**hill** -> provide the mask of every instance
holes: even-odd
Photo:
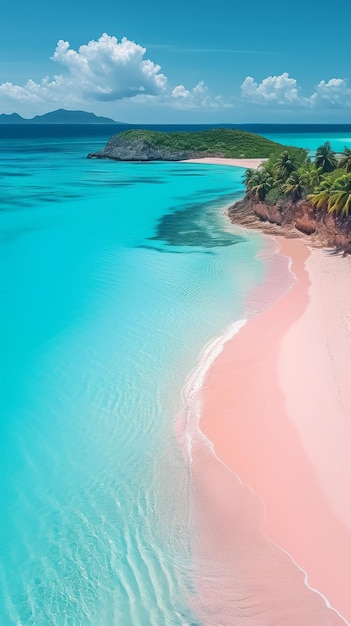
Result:
[[[122,123],[106,117],[97,116],[93,113],[78,110],[74,111],[62,109],[59,109],[42,115],[38,115],[30,119],[26,119],[16,113],[8,115],[6,114],[0,114],[0,124],[79,124],[111,124]]]
[[[107,158],[126,161],[139,161],[162,160],[172,161],[203,157],[254,158],[267,158],[281,153],[287,147],[256,134],[241,130],[220,128],[202,131],[186,132],[166,132],[146,130],[128,130],[113,136],[101,151],[89,154],[88,158]],[[293,154],[306,156],[305,150],[294,147],[288,148]]]

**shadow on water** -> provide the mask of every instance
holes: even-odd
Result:
[[[178,249],[171,250],[168,248],[163,248],[155,246],[149,245],[143,244],[145,245],[139,245],[138,248],[150,250],[159,252],[164,253],[169,253],[171,252],[175,254],[183,254],[184,251],[176,250]],[[187,250],[188,255],[189,254],[213,254],[213,252],[209,250]]]
[[[24,172],[18,172],[4,171],[0,171],[0,176],[3,177],[17,177],[15,178],[22,177],[26,177],[30,176],[30,173]]]
[[[164,245],[168,246],[166,250],[173,253],[168,247],[180,247],[201,248],[200,252],[208,252],[216,248],[227,246],[231,246],[245,241],[243,237],[230,232],[226,232],[222,227],[218,213],[218,206],[214,205],[213,201],[206,203],[197,203],[189,204],[181,209],[172,209],[159,220],[156,226],[156,234],[148,240],[153,241],[161,241]],[[154,249],[159,250],[160,248],[155,246]]]

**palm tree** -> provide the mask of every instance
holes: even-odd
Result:
[[[313,206],[315,206],[319,209],[325,209],[330,213],[340,213],[348,217],[351,207],[351,174],[349,173],[340,176],[334,180],[330,179],[325,179],[317,189],[315,193],[311,194],[308,198],[311,202]]]
[[[263,169],[258,170],[253,170],[253,173],[246,175],[246,190],[248,195],[253,198],[257,201],[262,201],[265,199],[266,195],[273,185],[273,180],[271,176],[268,172]]]
[[[260,167],[260,170],[264,170],[265,171],[273,178],[274,178],[275,172],[275,166],[274,162],[270,159],[268,159],[268,160],[262,163]]]
[[[340,213],[348,217],[350,211],[351,205],[351,174],[345,174],[336,180],[333,185],[330,191],[330,197],[327,209],[329,213]]]
[[[330,198],[330,189],[328,188],[323,188],[325,189],[320,189],[311,194],[307,197],[310,201],[312,205],[321,210],[323,209],[327,209],[329,200]]]
[[[303,168],[299,168],[298,170],[292,172],[285,182],[282,186],[282,190],[285,194],[290,195],[293,202],[296,202],[304,197],[307,189],[306,180],[306,174]]]
[[[311,201],[311,204],[319,209],[327,209],[328,204],[330,197],[331,189],[333,185],[334,181],[334,174],[324,175],[319,185],[315,187],[314,191],[309,195],[308,194],[307,199]]]
[[[308,159],[303,164],[299,169],[303,174],[305,187],[306,187],[306,193],[311,193],[320,184],[322,180],[323,174],[322,168],[315,167],[315,164]]]
[[[345,169],[347,173],[351,173],[351,149],[347,147],[345,147],[343,152],[343,156],[339,159],[338,167]]]
[[[296,170],[298,166],[294,162],[288,151],[284,151],[277,159],[274,165],[275,170],[280,178],[285,182],[292,172]]]
[[[247,191],[250,189],[252,179],[253,179],[256,173],[256,170],[249,168],[247,169],[246,169],[244,174],[242,177],[245,187]]]
[[[335,153],[332,149],[330,142],[327,141],[321,146],[317,149],[314,163],[316,168],[322,168],[322,171],[325,173],[333,171],[338,165],[337,160]]]

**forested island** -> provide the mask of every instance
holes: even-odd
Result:
[[[113,136],[101,151],[89,154],[87,158],[105,158],[126,161],[148,161],[157,160],[174,161],[205,157],[240,158],[262,158],[277,157],[285,147],[280,144],[250,132],[234,129],[226,129],[222,128],[202,131],[188,132],[183,131],[173,132],[166,132],[137,129],[124,131]],[[298,160],[303,160],[306,156],[306,150],[294,147],[289,148],[290,153]]]
[[[346,147],[342,153],[338,155],[333,151],[330,143],[327,142],[318,148],[314,160],[310,159],[307,154],[299,153],[286,149],[278,156],[272,156],[256,170],[247,169],[244,176],[246,195],[243,200],[230,207],[229,214],[232,221],[250,227],[292,236],[300,233],[310,236],[311,243],[320,246],[333,246],[342,251],[351,253],[351,149]]]

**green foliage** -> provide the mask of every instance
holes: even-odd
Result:
[[[272,188],[273,184],[272,176],[268,172],[263,169],[257,170],[248,170],[244,176],[245,183],[248,195],[257,201],[263,201],[268,193]]]
[[[301,199],[305,196],[307,188],[307,183],[304,168],[299,168],[301,169],[293,170],[289,176],[282,185],[281,189],[286,195],[291,196],[292,201],[295,202]]]
[[[189,132],[182,131],[169,133],[141,129],[125,131],[114,137],[119,142],[130,142],[136,140],[141,140],[154,147],[172,150],[187,151],[210,155],[215,155],[230,158],[262,158],[277,157],[281,152],[284,146],[256,134],[235,129],[225,129],[221,128],[203,131]],[[306,150],[293,147],[288,149],[292,154],[306,157]]]
[[[347,216],[349,215],[351,207],[351,173],[345,173],[344,169],[344,173],[335,178],[329,177],[324,180],[316,191],[309,196],[311,203],[319,209],[325,209],[330,213],[335,213]]]
[[[332,172],[336,168],[338,164],[336,155],[331,146],[330,142],[327,141],[321,146],[317,149],[314,163],[316,167],[321,168],[325,173]]]
[[[270,157],[266,163],[265,161],[264,167],[273,173],[276,178],[277,176],[277,161],[281,160],[284,153],[288,153],[290,159],[294,165],[295,169],[299,167],[303,164],[307,162],[307,154],[306,150],[296,147],[292,146],[286,147],[281,146],[279,150],[272,153]]]
[[[347,147],[345,147],[343,153],[343,154],[338,163],[338,167],[341,168],[345,169],[347,173],[351,173],[351,149]]]
[[[293,172],[297,170],[298,164],[294,159],[292,155],[285,149],[276,160],[274,164],[274,170],[276,174],[277,179],[282,180],[282,182],[285,182]]]
[[[271,204],[276,204],[281,197],[293,202],[306,198],[318,209],[347,216],[351,213],[351,149],[345,148],[342,156],[338,161],[328,142],[317,150],[314,162],[307,158],[302,152],[294,153],[291,148],[285,149],[276,156],[272,156],[256,171],[248,169],[243,177],[248,197],[253,197],[259,201],[264,200]]]
[[[278,200],[282,198],[282,194],[281,190],[279,186],[273,186],[267,193],[265,198],[265,202],[268,204],[273,205],[277,204]]]

